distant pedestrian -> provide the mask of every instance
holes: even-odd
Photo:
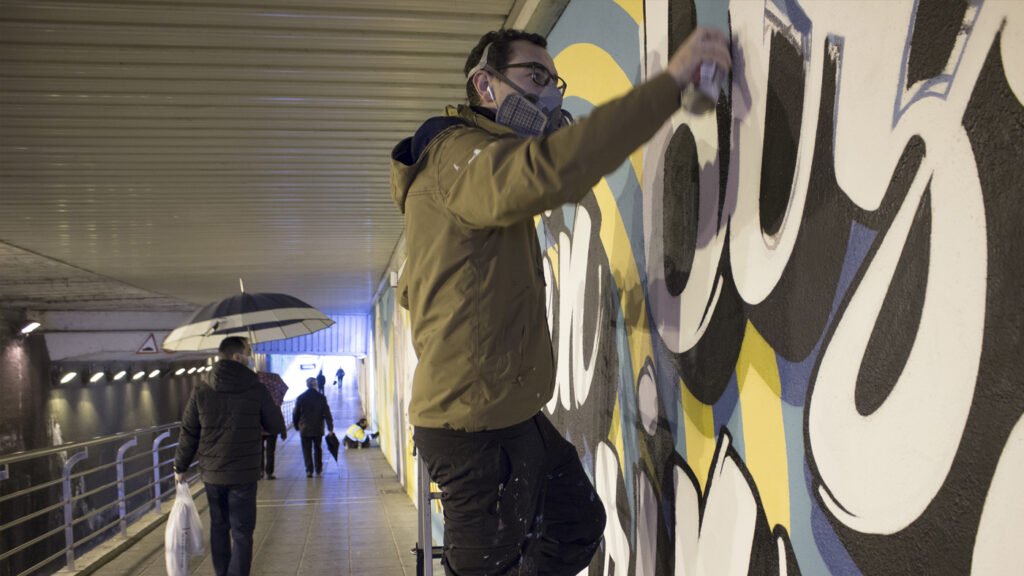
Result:
[[[343,386],[343,382],[345,374],[345,371],[341,368],[339,367],[336,373],[336,383],[339,387]]]
[[[333,420],[329,406],[324,395],[317,390],[318,383],[316,378],[310,377],[307,381],[307,391],[303,393],[296,399],[293,414],[293,425],[300,434],[306,473],[307,477],[312,477],[314,473],[321,476],[323,467],[322,448],[322,440],[325,433],[325,425],[333,433]]]
[[[265,475],[269,479],[276,479],[274,474],[276,447],[278,434],[273,434],[263,429],[262,435],[260,479]],[[277,373],[263,372],[258,372],[257,376],[270,393],[279,411],[288,387]],[[282,431],[279,436],[283,442],[287,437],[287,431]]]
[[[256,504],[257,481],[261,467],[260,460],[261,429],[275,435],[285,432],[285,423],[270,393],[252,370],[253,354],[251,346],[245,338],[227,337],[219,346],[219,358],[210,377],[193,388],[184,413],[174,462],[175,482],[182,483],[193,460],[198,454],[200,472],[206,491],[211,521],[210,547],[214,570],[217,575],[247,576],[250,572],[257,509]]]
[[[260,476],[262,478],[265,474],[268,479],[275,479],[274,471],[275,467],[276,442],[277,444],[278,434],[273,434],[263,429],[262,434],[261,469]],[[280,437],[282,441],[286,440],[287,434],[286,430],[280,433]],[[279,406],[277,409],[279,414],[282,412]],[[283,413],[281,416],[283,422]]]
[[[322,394],[325,394],[326,377],[324,376],[322,368],[316,378],[316,383],[318,391]]]

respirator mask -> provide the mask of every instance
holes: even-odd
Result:
[[[503,68],[530,68],[530,79],[544,90],[538,95],[528,93],[504,74],[488,64],[487,59],[491,44],[484,51],[479,64],[469,71],[466,81],[470,81],[477,72],[483,70],[500,79],[515,91],[508,95],[497,108],[495,122],[512,128],[521,137],[530,137],[550,134],[563,126],[571,124],[573,119],[571,114],[561,108],[562,99],[566,86],[564,80],[550,72],[544,65],[534,62],[511,64]],[[496,100],[493,91],[489,85],[487,89],[492,101]]]

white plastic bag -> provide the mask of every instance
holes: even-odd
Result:
[[[175,500],[167,522],[165,533],[165,555],[166,569],[168,576],[187,576],[189,569],[189,555],[203,555],[203,537],[201,520],[193,500],[187,483],[178,483]]]

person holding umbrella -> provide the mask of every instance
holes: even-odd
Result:
[[[270,393],[250,367],[253,363],[253,350],[248,340],[240,337],[227,337],[220,343],[219,358],[209,379],[193,388],[184,413],[174,461],[175,482],[186,482],[185,475],[198,452],[199,467],[206,491],[211,521],[210,547],[214,569],[217,575],[246,575],[250,573],[257,508],[256,503],[257,482],[260,469],[260,429],[276,435],[285,431],[284,420]]]
[[[276,479],[274,473],[276,446],[278,434],[273,434],[266,430],[262,431],[262,453],[260,478],[265,474],[268,479]],[[278,374],[269,372],[259,372],[257,376],[270,393],[279,411],[288,387]],[[287,431],[281,431],[280,436],[282,441],[287,439]]]
[[[300,395],[296,400],[293,412],[293,423],[295,428],[300,434],[307,479],[313,476],[314,471],[319,476],[323,471],[322,444],[325,425],[333,434],[333,420],[329,406],[324,395],[318,392],[317,388],[318,384],[316,377],[309,377],[306,382],[308,390]]]

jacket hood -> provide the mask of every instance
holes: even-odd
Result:
[[[395,146],[391,155],[391,191],[393,200],[404,215],[406,198],[411,185],[423,167],[420,161],[425,150],[435,138],[453,126],[466,125],[481,128],[494,133],[505,133],[516,135],[512,129],[494,122],[494,112],[489,109],[464,105],[454,106],[449,105],[445,109],[442,116],[433,117],[424,122],[413,136],[404,139]]]
[[[257,375],[245,366],[232,360],[221,359],[215,364],[210,381],[211,387],[218,392],[231,394],[244,392],[255,386],[261,385]]]

